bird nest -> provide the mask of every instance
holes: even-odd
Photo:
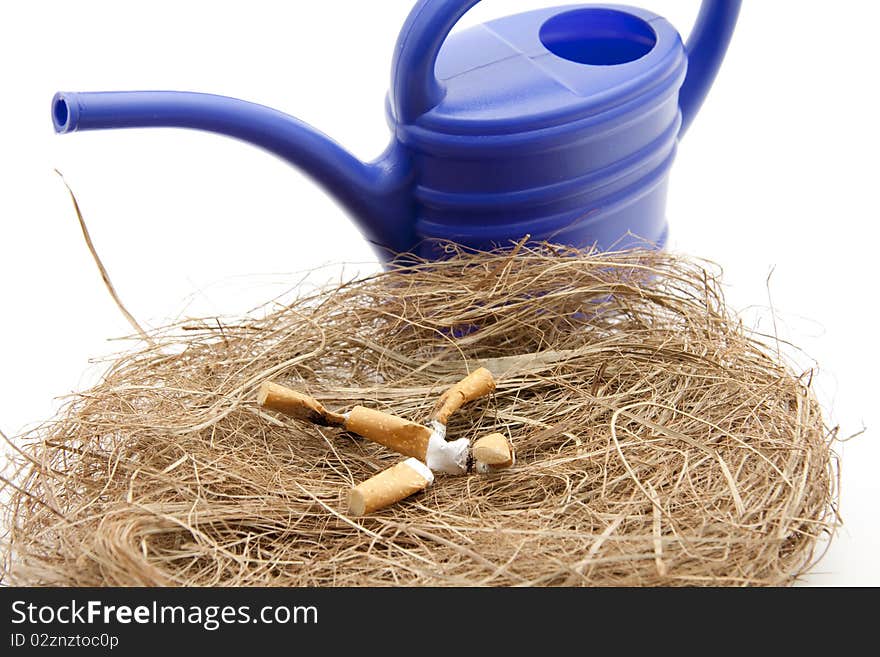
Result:
[[[33,585],[273,585],[777,585],[791,583],[815,562],[820,540],[837,528],[834,432],[826,428],[806,374],[795,372],[772,346],[745,328],[724,303],[718,274],[711,265],[661,252],[587,253],[546,246],[516,252],[452,253],[445,262],[409,262],[380,274],[320,291],[238,321],[194,320],[152,332],[144,347],[113,360],[100,384],[74,397],[56,419],[14,440],[13,470],[5,483],[5,581]],[[363,518],[349,515],[344,496],[352,487],[400,461],[400,455],[350,434],[270,412],[255,402],[259,386],[269,380],[303,391],[340,414],[359,404],[423,422],[441,392],[478,367],[488,368],[498,382],[493,394],[462,409],[447,426],[449,439],[502,433],[516,449],[515,466],[494,472],[437,477],[427,490]]]

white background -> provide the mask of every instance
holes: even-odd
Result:
[[[242,313],[297,283],[297,273],[333,262],[360,263],[362,273],[378,269],[370,250],[331,200],[287,165],[246,145],[212,135],[170,130],[53,135],[48,110],[55,90],[182,89],[233,95],[285,110],[313,124],[368,160],[380,154],[389,139],[382,108],[395,37],[411,5],[411,0],[299,2],[67,2],[4,2],[0,10],[0,429],[11,435],[55,413],[60,397],[90,384],[101,371],[87,361],[125,347],[107,340],[131,332],[107,294],[84,245],[65,190],[52,168],[61,169],[77,194],[97,246],[124,301],[143,323],[154,326],[174,316]],[[751,325],[772,331],[768,308],[772,301],[780,334],[798,343],[819,365],[818,389],[832,423],[840,423],[842,435],[869,430],[838,449],[843,458],[842,507],[845,525],[825,559],[805,581],[809,584],[880,585],[878,402],[876,312],[880,114],[877,38],[880,4],[866,1],[747,0],[725,67],[703,111],[682,144],[674,173],[668,213],[673,230],[671,248],[713,259],[725,267],[728,297]],[[548,4],[537,0],[485,0],[464,19],[463,26]],[[697,14],[697,1],[644,0],[686,33]]]

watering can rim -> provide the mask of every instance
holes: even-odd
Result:
[[[587,90],[583,93],[571,88],[564,79],[556,79],[553,72],[541,67],[548,81],[556,84],[567,102],[560,102],[559,94],[540,108],[534,107],[529,113],[519,109],[504,114],[491,106],[481,107],[479,112],[469,112],[467,108],[449,104],[449,95],[411,124],[400,124],[403,140],[417,143],[439,142],[460,137],[480,136],[490,142],[494,139],[509,140],[519,136],[526,138],[538,132],[549,135],[555,131],[579,130],[591,123],[606,122],[619,115],[638,113],[645,105],[673,93],[678,94],[686,75],[687,61],[678,33],[669,22],[659,16],[650,21],[652,29],[658,27],[656,41],[650,52],[636,60],[615,66],[599,66],[562,61],[549,50],[534,57],[522,52],[521,57],[532,60],[549,56],[571,72],[579,72],[586,79],[596,78],[596,73],[611,73],[604,89]],[[391,125],[395,123],[393,106],[388,98],[386,109]],[[585,7],[607,8],[613,5],[581,5]],[[454,78],[446,78],[448,84]]]
[[[392,83],[388,98],[389,114],[401,125],[416,125],[424,122],[424,117],[440,106],[445,96],[445,83],[436,77],[436,65],[444,44],[455,25],[481,0],[419,0],[410,13],[399,35],[392,65]],[[726,53],[740,12],[742,0],[703,0],[691,34],[685,45],[688,58],[688,71],[680,91],[680,104],[683,116],[681,134],[689,128],[710,90]],[[592,7],[613,9],[640,14],[647,10],[620,4],[578,4],[549,7],[548,11],[566,8]],[[655,14],[649,14],[659,19],[674,29],[666,20]]]

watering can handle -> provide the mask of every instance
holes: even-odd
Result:
[[[445,93],[443,85],[435,76],[436,59],[443,44],[453,27],[480,0],[419,0],[407,19],[396,46],[393,67],[391,101],[399,122],[411,123],[441,102]],[[687,129],[701,106],[715,78],[728,47],[739,13],[742,0],[704,0],[693,31],[686,45],[689,56],[689,71],[680,93],[680,104],[683,118],[682,133]]]

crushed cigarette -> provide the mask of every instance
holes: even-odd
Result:
[[[366,515],[391,505],[427,488],[433,482],[434,477],[430,469],[418,459],[411,458],[397,464],[363,482],[352,489],[349,496],[349,514],[356,516]]]
[[[481,367],[448,389],[438,400],[431,418],[443,424],[448,424],[449,418],[465,404],[488,395],[494,391],[496,386],[494,378],[488,369]]]
[[[260,406],[321,426],[342,426],[345,422],[345,416],[327,410],[322,404],[312,397],[272,382],[263,382],[258,392],[257,399]]]
[[[499,433],[492,433],[477,440],[474,444],[472,452],[478,472],[484,473],[511,467],[515,461],[515,455],[512,445],[504,435]]]
[[[469,439],[464,438],[453,441],[446,440],[446,420],[464,404],[486,395],[495,389],[494,379],[488,369],[479,368],[446,391],[438,401],[431,426],[424,426],[397,416],[357,405],[347,414],[331,412],[313,397],[273,382],[262,383],[256,399],[261,406],[317,425],[339,427],[422,462],[433,472],[455,475],[467,474],[470,449]],[[477,467],[496,469],[509,466],[498,463],[484,463],[477,457]],[[497,457],[503,461],[511,459],[512,451],[502,436],[507,452],[501,447],[494,447],[506,454],[506,458]]]
[[[423,461],[427,459],[428,445],[432,432],[430,428],[387,413],[357,406],[350,413],[342,414],[329,411],[319,402],[310,396],[272,382],[265,382],[258,390],[257,401],[262,406],[317,425],[342,427],[346,430],[352,432],[404,455],[414,457]]]

